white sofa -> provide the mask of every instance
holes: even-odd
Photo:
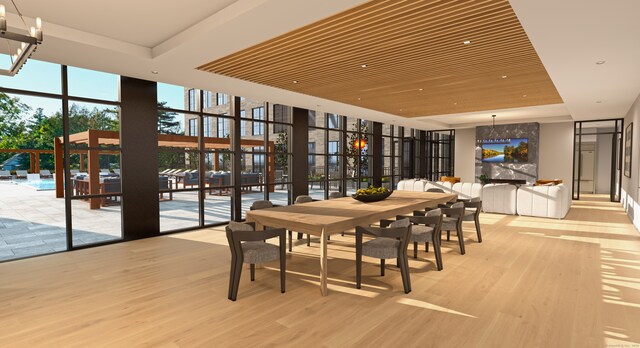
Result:
[[[454,193],[458,194],[458,198],[467,199],[479,197],[482,198],[482,193],[483,185],[479,183],[454,183],[451,190]]]
[[[435,181],[437,182],[430,181],[429,180],[425,186],[425,191],[426,191],[431,188],[438,188],[443,190],[444,191],[449,193],[452,192],[452,184],[449,182]]]
[[[515,185],[507,184],[488,184],[483,186],[482,191],[482,206],[484,212],[493,213],[497,213],[515,215],[517,210],[516,202],[517,198],[517,188]]]
[[[569,189],[563,184],[551,186],[540,186],[524,185],[519,188],[517,194],[517,215],[563,219],[569,211],[571,204],[571,199]]]

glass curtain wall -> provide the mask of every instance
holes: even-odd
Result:
[[[8,260],[60,251],[122,239],[121,214],[120,160],[122,153],[119,143],[119,76],[100,72],[38,61],[31,59],[16,77],[0,77],[0,201],[4,208],[0,212],[0,260]],[[65,168],[69,170],[70,177],[64,176]],[[0,61],[7,57],[0,54]]]
[[[428,180],[439,181],[441,176],[454,176],[455,130],[440,130],[438,131],[426,131],[425,147],[426,159],[427,160],[426,177]]]

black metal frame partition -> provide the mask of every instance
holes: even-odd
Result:
[[[624,124],[624,119],[619,118],[617,119],[610,119],[587,121],[578,121],[574,122],[573,160],[572,195],[573,200],[580,200],[581,185],[582,167],[582,156],[576,156],[576,153],[582,154],[582,136],[587,135],[612,135],[610,178],[610,202],[621,202],[621,196],[622,169],[623,151],[622,143]],[[583,128],[583,124],[593,123],[591,122],[614,122],[614,132],[606,132],[584,133]]]

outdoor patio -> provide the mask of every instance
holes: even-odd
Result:
[[[33,188],[9,181],[1,181],[0,186],[0,261],[5,260],[66,250],[66,237],[64,199],[55,198],[55,190],[38,191]],[[119,204],[104,206],[99,209],[89,209],[89,204],[81,200],[72,200],[73,245],[77,246],[117,239],[121,238],[121,212]],[[198,227],[198,192],[173,192],[173,200],[167,200],[168,194],[164,194],[164,200],[160,200],[160,231],[165,232],[185,228]],[[229,195],[210,195],[207,192],[204,210],[206,224],[213,224],[230,220],[231,200]],[[263,199],[265,193],[256,191],[242,193],[243,217],[254,201]],[[286,187],[276,186],[275,192],[270,192],[270,200],[276,205],[284,205],[288,204]],[[310,195],[317,199],[323,199],[324,193],[316,184],[310,191]]]

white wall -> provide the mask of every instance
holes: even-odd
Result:
[[[539,157],[538,178],[547,180],[552,179],[561,179],[570,187],[572,181],[573,171],[573,138],[574,122],[563,122],[561,123],[551,123],[541,124],[540,129],[540,138]]]
[[[633,121],[633,145],[631,168],[631,178],[622,175],[622,200],[625,210],[638,230],[640,230],[640,203],[639,205],[640,187],[639,173],[640,167],[640,99],[639,96],[625,117],[624,122],[623,136],[626,136],[626,127]],[[626,141],[626,139],[623,139],[623,148]]]
[[[476,132],[475,128],[471,128],[467,129],[456,129],[455,138],[455,164],[454,172],[455,176],[460,177],[462,182],[475,182],[475,152]]]

